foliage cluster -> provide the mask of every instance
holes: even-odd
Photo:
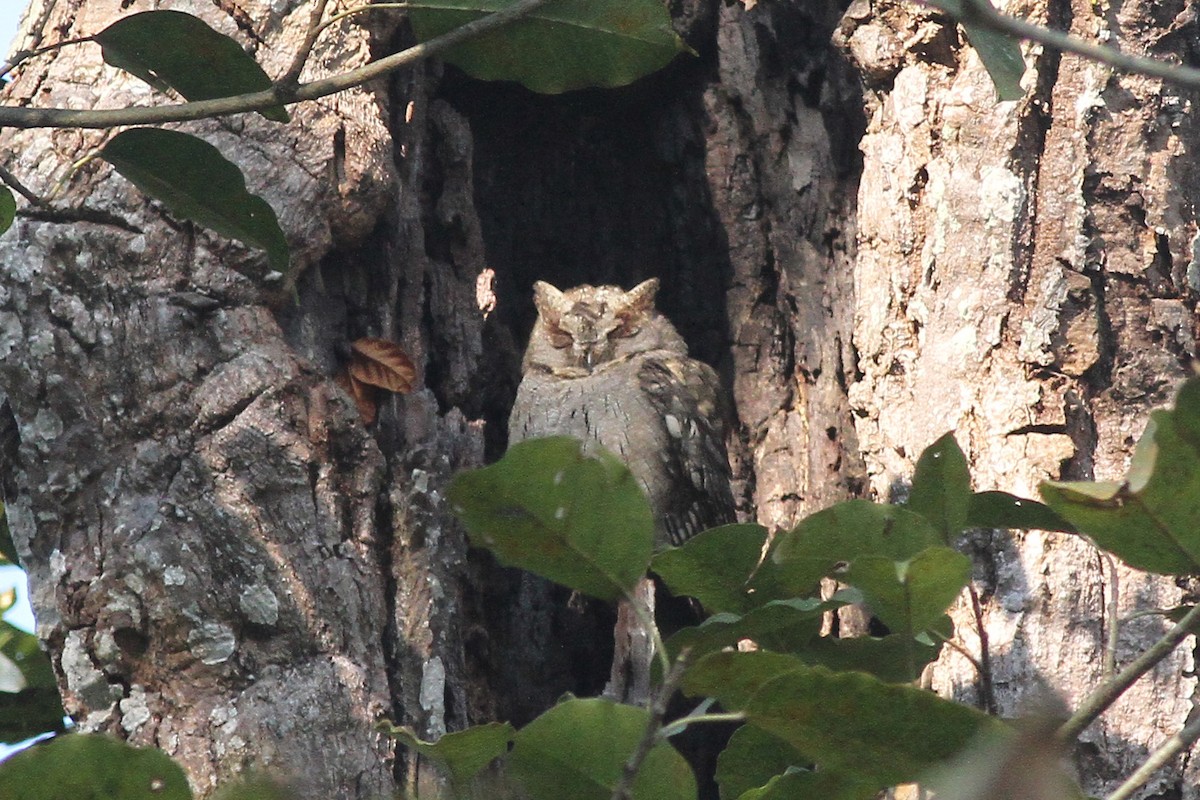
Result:
[[[1161,641],[1096,692],[1065,722],[1016,730],[975,709],[937,697],[912,684],[954,636],[945,612],[970,586],[971,563],[954,544],[971,527],[1037,528],[1083,534],[1135,567],[1171,575],[1200,572],[1200,382],[1185,385],[1175,411],[1155,414],[1126,480],[1119,483],[1046,483],[1042,504],[995,492],[973,493],[963,452],[948,434],[922,454],[906,505],[844,502],[774,536],[754,525],[728,526],[703,533],[682,547],[653,555],[649,511],[626,469],[610,457],[586,458],[569,439],[524,443],[494,466],[460,477],[452,495],[476,546],[579,591],[608,600],[628,595],[639,576],[652,569],[676,592],[697,597],[711,616],[662,643],[659,694],[649,710],[599,700],[568,698],[519,731],[503,723],[486,724],[424,743],[403,728],[384,728],[445,768],[452,791],[470,794],[484,768],[498,760],[531,797],[694,797],[694,778],[668,740],[687,726],[735,719],[743,722],[720,760],[718,775],[723,797],[761,800],[802,795],[866,799],[885,786],[924,779],[932,768],[952,766],[946,797],[972,797],[961,779],[968,771],[980,780],[1028,751],[1044,752],[1058,796],[1079,794],[1053,767],[1054,755],[1136,679],[1194,629],[1198,608],[1176,609],[1177,624]],[[237,43],[192,16],[166,10],[130,15],[85,40],[101,45],[104,61],[188,102],[118,113],[0,108],[0,124],[19,127],[148,125],[255,110],[272,123],[288,121],[287,104],[341,91],[438,52],[477,78],[518,80],[538,92],[621,85],[661,67],[684,48],[658,0],[437,0],[402,4],[422,45],[342,76],[300,85],[299,76],[317,35],[355,13],[399,5],[382,2],[327,19],[320,0],[305,45],[287,74],[273,81]],[[136,126],[113,135],[96,154],[174,213],[264,251],[273,270],[286,269],[289,247],[274,212],[215,147],[190,133]],[[165,756],[99,737],[72,734],[19,755],[0,767],[0,797],[190,797],[181,773]],[[53,676],[31,637],[2,623],[0,630],[0,701],[25,727],[0,729],[2,739],[59,726],[61,708],[33,697],[53,690]],[[1005,100],[1019,98],[1023,64],[1013,30],[1036,39],[1043,34],[997,20],[986,1],[939,0],[933,4],[959,17]],[[821,635],[824,616],[851,603],[865,603],[888,630],[887,635],[842,639]],[[19,214],[13,191],[44,209],[50,203],[0,169],[0,232]],[[679,720],[664,720],[665,699],[677,689],[698,699],[697,710]],[[1190,725],[1147,765],[1193,742],[1200,730]],[[961,756],[965,747],[986,740],[988,757]],[[830,579],[845,587],[825,598],[818,587]],[[271,789],[252,785],[237,796],[271,796]],[[953,769],[958,757],[967,757],[975,767]],[[22,53],[7,68],[38,53]]]

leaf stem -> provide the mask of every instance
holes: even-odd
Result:
[[[138,106],[126,108],[94,110],[78,110],[59,108],[19,108],[0,106],[0,127],[33,128],[107,128],[123,125],[138,125],[185,121],[259,110],[327,96],[361,85],[401,68],[442,53],[465,40],[482,35],[526,16],[553,0],[518,0],[512,5],[465,24],[447,33],[342,74],[300,85],[292,92],[278,86],[262,91],[227,97],[162,106]]]
[[[690,648],[685,648],[664,673],[664,679],[651,704],[645,730],[635,749],[625,764],[621,776],[613,790],[612,800],[631,800],[634,781],[644,761],[658,739],[669,701],[681,682],[690,654]]]
[[[1058,730],[1056,735],[1064,744],[1073,741],[1134,683],[1168,655],[1185,639],[1194,632],[1200,622],[1200,603],[1191,609],[1176,625],[1135,660],[1089,695],[1075,712]]]
[[[667,738],[679,734],[692,724],[709,724],[744,721],[746,717],[745,712],[720,712],[722,713],[700,714],[690,715],[676,720],[661,729],[660,736]]]

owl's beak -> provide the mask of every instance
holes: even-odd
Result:
[[[595,347],[585,343],[576,344],[575,351],[576,361],[590,373],[593,369],[596,363]]]

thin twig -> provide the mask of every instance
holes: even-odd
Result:
[[[331,16],[321,24],[318,30],[318,34],[327,28],[347,18],[368,12],[380,10],[402,10],[414,7],[414,3],[402,2],[383,2],[349,8]]]
[[[443,35],[342,74],[300,85],[293,92],[278,85],[270,89],[241,95],[163,106],[148,106],[84,111],[59,108],[17,108],[0,106],[0,127],[35,128],[107,128],[123,125],[138,125],[185,121],[259,110],[331,95],[363,84],[401,68],[442,53],[465,40],[477,37],[524,17],[553,0],[519,0],[513,5],[465,24]]]
[[[1200,714],[1193,712],[1191,720],[1178,733],[1171,737],[1156,750],[1105,800],[1125,800],[1133,795],[1134,791],[1143,785],[1152,777],[1153,773],[1185,749],[1190,748],[1200,737]]]
[[[1097,548],[1103,562],[1107,564],[1109,579],[1109,601],[1107,605],[1108,626],[1106,648],[1103,664],[1103,674],[1106,678],[1116,674],[1116,653],[1119,642],[1120,626],[1118,617],[1119,613],[1119,578],[1116,561],[1111,555]]]
[[[1185,639],[1194,632],[1200,620],[1200,603],[1194,607],[1169,631],[1123,670],[1089,695],[1071,717],[1057,731],[1058,738],[1065,743],[1071,742],[1109,707],[1134,683],[1168,655]]]
[[[26,187],[23,184],[14,174],[0,164],[0,181],[10,187],[17,192],[32,204],[38,207],[45,207],[49,204],[43,199]]]
[[[1074,53],[1118,69],[1158,78],[1165,81],[1192,88],[1200,87],[1200,69],[1168,63],[1160,60],[1129,55],[1112,47],[1094,44],[1062,32],[1046,28],[1000,13],[986,0],[965,0],[961,21],[1042,44],[1061,51]]]
[[[612,800],[631,800],[634,781],[643,763],[660,736],[660,731],[670,698],[678,688],[687,666],[690,649],[685,648],[665,673],[664,679],[650,706],[646,727],[637,746],[625,764],[621,776],[613,790]]]
[[[987,713],[993,714],[997,713],[997,707],[992,680],[992,668],[990,658],[990,646],[981,603],[975,585],[971,584],[968,588],[972,604],[972,608],[980,644],[980,652],[978,666],[980,678],[980,688],[982,696],[984,709]]]
[[[22,63],[30,58],[68,46],[90,42],[94,39],[90,36],[64,40],[56,43],[31,50],[23,50],[14,54],[12,61],[0,63],[0,77],[6,75]]]
[[[310,18],[309,27],[304,40],[296,52],[292,63],[288,70],[279,78],[278,83],[285,87],[294,87],[298,85],[300,75],[320,33],[323,29],[322,20],[328,0],[317,0]]]

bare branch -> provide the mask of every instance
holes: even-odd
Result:
[[[263,91],[228,97],[164,106],[79,111],[59,108],[44,109],[0,107],[0,127],[33,128],[109,128],[122,125],[138,125],[185,121],[259,110],[327,96],[364,84],[388,73],[441,53],[461,42],[489,32],[530,14],[551,0],[520,0],[511,6],[463,25],[443,35],[343,74],[301,85],[292,91],[280,85]]]

